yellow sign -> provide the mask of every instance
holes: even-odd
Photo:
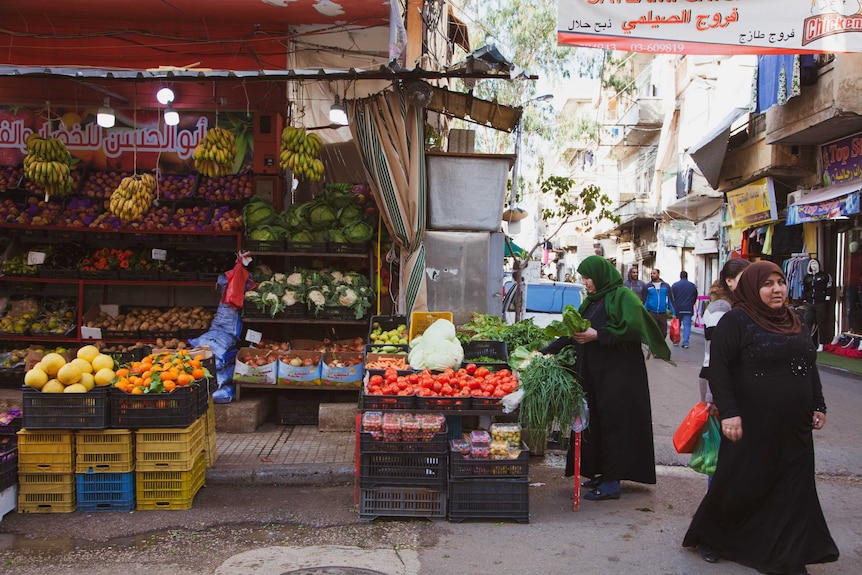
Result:
[[[745,228],[777,221],[777,210],[773,182],[768,176],[740,188],[727,193],[727,197],[731,226],[735,229]]]

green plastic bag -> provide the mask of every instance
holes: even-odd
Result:
[[[717,415],[710,415],[702,433],[695,447],[690,460],[690,467],[696,471],[711,476],[714,474],[718,458],[720,439],[720,424]]]

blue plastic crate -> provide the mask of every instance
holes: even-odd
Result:
[[[87,512],[117,511],[126,512],[136,509],[135,496],[135,471],[125,473],[82,473],[76,474],[76,487],[77,507],[78,511]]]

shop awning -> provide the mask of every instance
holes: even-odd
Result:
[[[700,170],[707,181],[714,189],[718,188],[720,174],[727,148],[731,127],[736,120],[749,110],[737,107],[731,110],[701,141],[689,148],[688,153]]]
[[[527,253],[524,249],[516,244],[508,237],[506,243],[505,241],[504,257],[515,257],[522,258],[526,257]]]
[[[854,183],[841,184],[811,191],[796,202],[788,207],[786,220],[786,224],[789,225],[841,218],[860,213],[860,190],[862,190],[862,182],[852,182]]]

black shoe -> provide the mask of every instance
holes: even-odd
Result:
[[[584,495],[584,499],[595,501],[611,500],[615,500],[620,499],[620,491],[612,492],[604,491],[599,487],[596,488],[591,490]]]
[[[699,545],[698,549],[703,560],[708,563],[718,563],[719,559],[717,552],[711,548],[703,545]]]
[[[594,478],[585,481],[581,483],[581,486],[583,487],[592,488],[590,489],[595,488],[599,486],[602,482],[603,481],[599,478]]]

